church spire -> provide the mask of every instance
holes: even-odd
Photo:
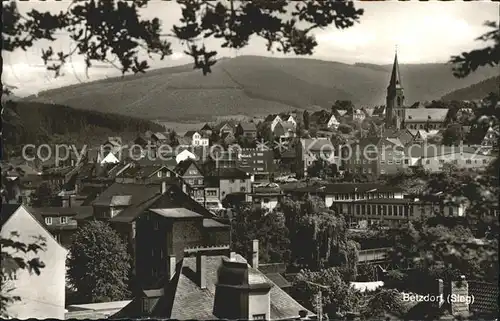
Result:
[[[398,60],[397,53],[397,46],[396,49],[395,56],[394,60],[391,77],[389,85],[389,88],[397,89],[402,88],[401,76],[400,76]]]

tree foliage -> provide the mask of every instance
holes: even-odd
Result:
[[[480,67],[487,66],[496,66],[499,64],[500,56],[500,34],[498,28],[498,23],[493,21],[487,21],[484,25],[492,29],[475,40],[486,42],[490,42],[490,45],[480,49],[476,49],[469,52],[464,52],[460,55],[451,57],[450,63],[454,64],[453,72],[456,77],[463,78],[476,70]]]
[[[322,159],[318,159],[313,162],[307,169],[308,176],[313,177],[325,179],[334,177],[337,174],[338,170],[337,165],[333,163],[329,163],[328,161]]]
[[[344,280],[341,272],[336,268],[333,267],[315,272],[307,269],[301,270],[297,275],[294,281],[293,295],[295,299],[306,307],[317,312],[315,299],[317,294],[321,291],[322,297],[322,304],[323,312],[328,314],[331,318],[339,312],[344,311],[352,311],[358,305],[360,297],[358,293],[351,287],[349,283]]]
[[[442,135],[442,143],[445,145],[450,146],[454,146],[458,145],[463,141],[465,137],[465,133],[463,132],[462,125],[457,123],[455,123],[447,126]]]
[[[255,239],[259,240],[259,261],[263,263],[288,263],[290,254],[289,245],[288,232],[283,215],[276,212],[267,213],[262,209],[245,205],[236,209],[234,217],[231,222],[232,230],[232,245],[233,250],[239,253],[248,254],[251,249],[251,241]]]
[[[73,242],[70,249],[70,257],[68,261],[68,274],[70,282],[77,290],[80,300],[84,302],[106,302],[126,299],[128,295],[127,284],[129,278],[130,266],[130,259],[125,245],[118,234],[105,222],[97,221],[91,221],[84,225],[75,233]]]
[[[172,54],[171,39],[177,39],[186,45],[185,53],[193,57],[194,68],[201,69],[205,75],[211,72],[211,66],[215,65],[217,52],[205,47],[203,39],[213,38],[222,40],[222,48],[240,49],[247,46],[251,37],[256,36],[266,40],[268,51],[276,50],[285,53],[293,52],[298,55],[310,55],[318,44],[309,32],[314,29],[326,27],[333,24],[336,28],[343,29],[353,26],[363,14],[363,10],[355,8],[353,2],[303,1],[291,4],[287,1],[248,1],[238,2],[233,0],[216,2],[201,0],[177,0],[182,9],[182,17],[169,34],[162,30],[162,23],[158,18],[148,19],[141,17],[140,11],[148,5],[148,0],[117,1],[93,0],[86,2],[72,1],[67,10],[55,14],[33,10],[24,15],[20,14],[14,1],[3,2],[3,22],[2,37],[5,51],[13,51],[18,48],[25,50],[39,40],[54,41],[56,34],[62,31],[67,32],[76,45],[73,50],[66,52],[55,52],[54,48],[50,47],[42,51],[42,58],[48,69],[54,72],[56,76],[61,75],[62,67],[74,54],[83,55],[87,67],[91,67],[94,62],[106,62],[115,66],[124,73],[144,73],[149,67],[145,55],[163,58]]]
[[[290,233],[290,242],[292,251],[291,256],[291,262],[295,267],[306,268],[313,270],[334,266],[341,267],[346,278],[350,279],[354,279],[356,275],[356,267],[358,251],[358,244],[350,241],[347,237],[346,229],[346,223],[343,217],[326,208],[322,200],[312,197],[308,197],[299,201],[295,201],[287,198],[280,204],[280,208],[284,215],[286,220],[286,225]]]
[[[24,243],[19,240],[20,235],[16,232],[11,232],[10,238],[0,238],[1,257],[0,294],[0,318],[9,318],[8,311],[8,306],[13,303],[18,301],[22,301],[21,297],[11,294],[14,289],[10,282],[16,279],[16,275],[19,271],[26,270],[30,273],[40,274],[45,265],[37,256],[38,253],[46,250],[46,241],[42,236],[33,237],[33,242],[29,243]]]

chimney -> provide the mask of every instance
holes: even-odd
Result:
[[[170,255],[169,258],[168,275],[168,279],[171,280],[175,274],[176,270],[176,259],[175,255]]]
[[[451,282],[451,295],[454,300],[450,303],[451,307],[451,314],[454,315],[460,314],[460,315],[464,314],[468,314],[469,310],[469,304],[471,304],[471,300],[469,296],[468,285],[464,275],[461,275],[459,280]]]
[[[196,272],[200,288],[205,290],[206,286],[206,256],[202,254],[197,254],[196,259]]]
[[[253,268],[258,269],[259,259],[259,241],[255,239],[255,240],[252,241],[252,250],[251,265]]]
[[[161,194],[165,194],[167,190],[167,183],[166,181],[162,181],[161,184]]]
[[[236,252],[230,252],[230,259],[231,261],[235,261],[236,259]]]
[[[67,208],[70,207],[70,200],[69,196],[63,196],[62,201],[62,206],[63,208]]]

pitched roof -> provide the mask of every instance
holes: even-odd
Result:
[[[163,168],[167,167],[159,164],[143,165],[138,164],[134,166],[130,166],[119,174],[117,177],[130,178],[147,178],[149,177]]]
[[[440,108],[407,108],[405,111],[405,117],[404,122],[425,122],[429,121],[433,122],[442,122],[445,120],[448,113],[448,109]]]
[[[196,133],[198,133],[198,131],[194,130],[189,130],[191,131],[187,131],[184,135],[184,137],[191,137]]]
[[[180,137],[178,138],[177,139],[177,140],[180,146],[181,145],[191,145],[192,143],[192,138],[190,137]]]
[[[169,139],[165,136],[165,134],[158,132],[154,133],[153,136],[154,136],[159,140],[165,140]]]
[[[75,206],[73,207],[51,207],[29,208],[30,212],[38,214],[42,217],[59,216],[72,216],[76,217],[79,215],[81,216],[90,214],[91,216],[93,210],[92,206]]]
[[[196,161],[190,158],[188,158],[178,163],[174,170],[174,172],[182,176],[185,175],[186,171],[193,165],[195,166],[200,173],[201,174],[203,175],[203,171],[197,163]]]
[[[141,203],[160,193],[160,184],[145,184],[123,183],[114,183],[101,193],[92,203],[92,205],[103,206],[111,206],[113,201],[116,200],[116,196],[126,196],[130,197],[129,204],[136,204]]]
[[[189,210],[185,208],[161,208],[159,209],[150,209],[150,211],[167,218],[199,218],[203,217],[202,215]]]
[[[228,225],[226,224],[221,223],[218,221],[214,219],[203,219],[203,227],[206,228],[215,228],[224,227],[228,227]]]
[[[193,276],[196,270],[196,257],[186,257],[179,263],[176,274],[172,280],[163,286],[167,289],[171,289],[160,296],[150,315],[152,317],[185,320],[191,319],[200,320],[211,320],[218,319],[214,314],[215,293],[216,285],[218,281],[218,272],[223,264],[223,260],[229,260],[226,256],[222,255],[205,256],[206,282],[206,289],[201,289]],[[265,282],[271,285],[270,294],[270,303],[271,319],[293,319],[299,317],[299,310],[307,310],[297,302],[270,279],[259,271],[247,265],[248,273],[248,283],[261,282]],[[129,318],[142,316],[140,312],[140,302],[141,298],[136,298],[126,307],[112,317],[115,318]],[[234,261],[242,263],[248,263],[241,255],[236,253]],[[313,314],[308,311],[309,315]]]
[[[243,130],[244,131],[256,131],[257,129],[255,123],[251,122],[240,122],[239,125]]]

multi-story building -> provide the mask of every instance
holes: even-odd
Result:
[[[263,184],[254,186],[251,195],[252,199],[252,203],[257,206],[268,211],[273,211],[278,205],[281,199],[285,196],[279,185],[275,183],[269,183],[267,184]]]
[[[362,139],[356,144],[350,146],[350,148],[344,148],[343,153],[343,167],[348,171],[358,173],[372,174],[377,176],[383,174],[395,174],[403,168],[404,151],[404,147],[398,138],[386,138],[370,137]]]
[[[274,158],[274,153],[272,150],[268,150],[248,148],[240,149],[237,158],[237,167],[242,170],[250,174],[253,178],[253,183],[263,183],[270,182],[272,173],[274,173],[275,169]]]
[[[472,147],[460,146],[431,145],[429,146],[409,146],[405,157],[404,164],[411,166],[418,166],[430,172],[440,172],[446,164],[452,165],[464,169],[478,171],[484,170],[496,159],[497,155],[489,154],[483,154],[480,149],[476,149]]]
[[[204,195],[205,183],[204,172],[202,168],[197,164],[197,162],[191,159],[186,159],[178,164],[174,170],[177,175],[183,179],[183,181],[189,185],[191,193],[191,197],[198,202],[203,204],[205,201]]]
[[[235,168],[220,168],[212,171],[208,177],[206,178],[209,189],[205,189],[205,193],[210,192],[214,187],[218,189],[217,190],[219,197],[221,201],[228,195],[235,193],[244,193],[246,194],[251,192],[252,186],[251,176],[247,173],[239,169]],[[247,196],[247,201],[249,200]]]
[[[307,169],[312,165],[314,161],[319,160],[323,160],[331,164],[337,164],[337,166],[340,166],[340,160],[336,153],[335,147],[328,138],[314,138],[312,139],[300,139],[300,143],[296,145],[297,155],[297,173],[296,173],[298,177],[303,177],[307,176]]]
[[[72,242],[72,238],[77,229],[77,221],[74,217],[81,216],[91,216],[93,212],[93,208],[90,206],[75,206],[73,207],[51,207],[31,208],[29,209],[31,213],[35,213],[38,217],[42,218],[46,229],[47,229],[58,242],[67,248],[69,248]]]
[[[129,253],[133,259],[134,267],[137,262],[136,249],[136,222],[138,217],[151,209],[182,208],[201,215],[206,218],[212,218],[215,216],[210,212],[201,204],[182,191],[176,184],[170,184],[166,181],[153,184],[129,184],[115,183],[105,190],[92,202],[93,210],[93,216],[78,222],[78,224],[84,224],[86,219],[95,219],[108,221],[111,225],[121,236],[128,245]]]
[[[293,187],[285,188],[284,191],[287,195],[300,199],[306,194],[320,197],[325,203],[326,207],[332,207],[337,202],[351,202],[359,200],[376,199],[404,199],[404,192],[401,188],[375,183],[333,183],[335,184],[315,185],[303,187]]]

